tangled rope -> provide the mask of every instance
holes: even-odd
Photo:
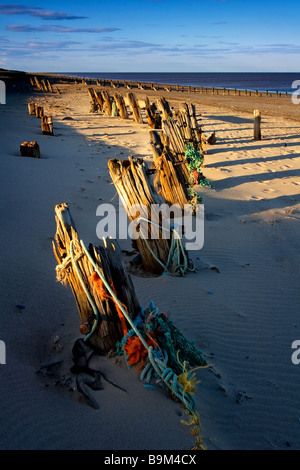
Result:
[[[166,352],[162,351],[155,339],[149,334],[148,342],[142,333],[141,324],[138,328],[138,323],[143,321],[143,312],[136,318],[135,322],[131,319],[123,305],[118,299],[114,291],[101,272],[81,239],[80,244],[83,250],[93,267],[95,271],[120,310],[131,327],[128,333],[122,340],[122,347],[126,342],[129,337],[136,336],[147,353],[149,362],[142,372],[142,379],[146,378],[146,382],[150,382],[152,375],[156,375],[160,381],[167,386],[170,390],[185,406],[191,413],[195,413],[196,404],[192,394],[188,393],[184,384],[179,382],[177,374],[167,364],[168,358]],[[92,330],[89,335],[90,336],[97,326],[98,316],[98,312],[92,299],[85,286],[85,291],[94,311],[96,320],[94,322]],[[152,315],[158,314],[157,310],[151,301],[148,311]],[[83,286],[84,283],[79,270],[75,261],[74,266]],[[74,260],[73,246],[71,242],[70,252],[72,261]]]
[[[185,157],[186,158],[190,181],[190,192],[193,197],[197,196],[195,191],[192,188],[193,184],[198,184],[204,187],[212,187],[210,183],[207,181],[202,173],[201,168],[203,161],[203,156],[200,151],[195,148],[190,144],[186,144]]]
[[[141,233],[142,237],[146,244],[150,252],[154,258],[164,269],[163,274],[172,274],[178,276],[183,276],[189,271],[196,271],[193,262],[189,258],[183,245],[182,240],[179,233],[173,228],[168,229],[155,223],[152,221],[142,217],[138,217],[137,221],[143,221],[151,224],[167,232],[171,232],[171,240],[170,247],[166,264],[163,263],[156,255],[151,248],[147,240],[147,236],[140,225],[140,229],[139,233]]]

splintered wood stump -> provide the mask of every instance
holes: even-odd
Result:
[[[155,186],[160,194],[165,200],[168,205],[179,204],[183,211],[184,206],[190,203],[190,199],[188,191],[187,181],[186,162],[184,161],[179,161],[176,155],[170,153],[169,151],[165,150],[161,152],[152,141],[151,144],[156,172]]]
[[[28,110],[30,115],[36,115],[35,103],[34,102],[30,102],[29,104],[28,102]]]
[[[150,102],[148,97],[146,97],[145,102],[145,111],[148,121],[148,125],[153,129],[160,129],[162,125],[161,122],[161,117],[157,112],[157,108],[155,104],[150,105]]]
[[[46,83],[44,79],[42,79],[41,82],[42,87],[43,91],[46,91],[47,93],[48,89]]]
[[[36,113],[36,117],[39,118],[40,118],[44,115],[44,111],[42,106],[36,105],[35,109]]]
[[[158,99],[157,102],[158,107],[162,114],[162,118],[165,120],[172,118],[173,114],[171,110],[171,108],[167,100],[163,97],[162,97]]]
[[[101,112],[103,111],[104,101],[100,92],[98,93],[95,89],[94,92],[94,96],[96,100],[98,108],[98,111]]]
[[[134,93],[128,93],[127,96],[129,106],[132,112],[133,118],[135,122],[135,123],[142,124],[144,123],[143,120],[140,108],[137,101],[136,97]]]
[[[42,116],[41,119],[41,125],[42,133],[45,135],[53,135],[53,127],[52,116],[50,115],[46,116]]]
[[[112,114],[112,103],[108,92],[106,91],[108,90],[102,90],[102,92],[101,92],[104,103],[104,107],[103,108],[108,116],[111,116]]]
[[[36,85],[38,89],[42,90],[42,86],[37,77],[35,75],[34,79],[35,85]]]
[[[40,158],[40,149],[38,143],[35,141],[30,142],[26,141],[20,145],[20,151],[21,155],[27,157]]]
[[[254,140],[261,140],[261,112],[258,110],[254,110]]]
[[[162,120],[162,129],[164,133],[167,144],[173,152],[177,154],[184,155],[186,146],[186,141],[179,123],[175,119]]]
[[[115,93],[114,96],[114,98],[117,108],[119,114],[122,119],[127,119],[129,118],[125,102],[124,98],[121,94],[117,93]]]
[[[47,87],[49,92],[53,93],[54,91],[52,86],[50,82],[49,81],[48,79],[47,82]]]
[[[94,91],[93,88],[88,88],[88,93],[92,104],[96,104],[95,103]]]
[[[117,305],[107,287],[101,280],[80,241],[67,204],[63,203],[55,206],[56,231],[53,249],[57,261],[56,272],[57,280],[66,286],[70,287],[75,299],[81,320],[80,331],[91,345],[101,353],[106,353],[115,348],[117,342],[121,340],[130,328],[127,321]],[[118,242],[112,239],[104,239],[104,246],[95,247],[91,244],[86,247],[97,268],[127,312],[129,316],[133,321],[141,309],[139,305],[130,276],[126,273],[122,258],[122,254]]]
[[[170,239],[164,238],[160,220],[159,208],[158,207],[161,203],[157,194],[147,175],[148,167],[142,159],[133,159],[133,157],[129,157],[129,161],[122,162],[116,159],[112,159],[108,161],[108,167],[113,182],[116,188],[121,201],[127,213],[129,221],[136,228],[136,232],[140,231],[140,236],[135,240],[138,250],[141,256],[144,269],[148,272],[154,274],[161,274],[167,262],[170,248]],[[147,223],[151,218],[151,223]]]

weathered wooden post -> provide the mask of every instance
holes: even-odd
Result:
[[[35,76],[34,78],[35,84],[37,87],[37,88],[41,90],[42,88],[42,87],[37,77]]]
[[[116,93],[114,94],[114,98],[120,117],[123,119],[127,119],[129,118],[127,110],[124,99],[122,95],[118,93]]]
[[[174,204],[179,204],[179,205],[183,211],[184,206],[190,203],[190,199],[188,191],[187,176],[184,171],[185,165],[185,161],[179,161],[178,157],[166,149],[161,150],[160,146],[156,146],[157,136],[154,137],[155,130],[152,134],[153,136],[151,144],[154,162],[159,185],[155,177],[154,183],[158,192],[170,206]]]
[[[127,332],[127,323],[119,307],[116,303],[112,294],[112,291],[125,309],[131,319],[134,319],[139,312],[140,308],[130,276],[126,273],[122,258],[122,253],[116,240],[110,239],[104,239],[104,246],[95,247],[91,243],[87,248],[79,238],[67,204],[63,203],[55,206],[56,231],[53,249],[57,261],[56,272],[57,279],[65,286],[69,285],[74,295],[81,320],[80,331],[94,348],[101,353],[106,353],[115,348],[117,342],[121,340]]]
[[[111,100],[109,94],[107,90],[102,90],[102,92],[101,92],[104,103],[104,107],[103,108],[108,116],[111,116],[112,112],[112,105]]]
[[[135,94],[131,92],[127,94],[127,97],[130,108],[132,112],[133,118],[135,122],[135,123],[144,124],[140,108],[136,99],[136,98]]]
[[[254,110],[254,140],[261,140],[261,112],[258,110]]]
[[[47,87],[49,92],[52,93],[54,92],[53,88],[49,80],[47,80]]]
[[[48,116],[42,116],[41,119],[41,125],[42,133],[45,135],[53,135],[53,127],[52,116],[50,115],[46,115]]]
[[[104,101],[101,94],[99,93],[95,90],[94,91],[94,96],[97,104],[98,110],[98,111],[102,112],[103,111]]]
[[[36,113],[36,117],[40,118],[44,115],[44,111],[42,106],[36,105],[35,109]]]
[[[35,141],[30,141],[32,142],[24,141],[20,146],[20,151],[21,155],[27,157],[40,158],[40,149],[38,143]]]
[[[171,110],[171,108],[167,100],[163,97],[162,97],[158,99],[157,102],[158,107],[162,114],[162,118],[166,120],[167,119],[172,118],[173,114]]]
[[[36,115],[35,104],[34,102],[30,102],[29,104],[28,102],[28,110],[30,115]]]
[[[161,117],[156,111],[157,109],[154,103],[151,105],[148,97],[146,97],[145,100],[145,111],[148,121],[148,125],[153,129],[160,129],[162,124],[161,123]]]
[[[168,262],[171,242],[170,237],[166,237],[164,230],[170,230],[169,226],[164,225],[164,221],[160,222],[161,218],[159,208],[161,203],[155,190],[148,177],[147,173],[148,169],[146,163],[141,159],[135,159],[129,156],[129,161],[122,162],[116,159],[112,159],[108,161],[108,166],[111,177],[119,195],[121,201],[127,213],[131,226],[135,227],[138,236],[135,240],[139,252],[141,257],[143,266],[146,271],[153,274],[162,274],[165,270]]]

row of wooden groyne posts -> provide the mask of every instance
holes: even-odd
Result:
[[[63,76],[56,76],[51,79],[55,82],[66,83],[72,83],[77,84],[82,83],[86,85],[95,85],[104,87],[119,88],[144,90],[163,91],[171,92],[192,93],[225,96],[269,97],[270,98],[274,97],[278,98],[285,97],[289,97],[288,92],[252,90],[221,87],[212,87],[180,85],[160,84],[145,82],[139,82],[122,80],[100,79],[90,79],[86,78],[62,75]],[[35,75],[29,79],[33,82],[38,80],[40,87],[43,80],[46,84],[44,90],[49,91],[53,89],[48,76],[39,81]],[[59,90],[56,86],[56,90],[59,94]]]
[[[186,205],[190,205],[192,213],[200,199],[193,187],[205,179],[202,172],[206,141],[201,127],[198,123],[195,106],[191,104],[181,103],[178,109],[174,109],[164,97],[159,98],[156,103],[150,103],[148,97],[143,100],[144,108],[142,113],[140,102],[132,91],[123,96],[117,92],[111,95],[106,88],[99,89],[87,87],[91,107],[90,111],[107,116],[117,116],[121,119],[133,119],[136,124],[149,124],[150,143],[153,155],[153,163],[150,167],[143,159],[131,156],[123,161],[111,158],[108,162],[108,167],[111,177],[121,201],[125,207],[130,222],[134,221],[136,214],[130,214],[130,207],[139,203],[147,209],[140,217],[159,225],[161,214],[155,214],[155,204],[159,208],[162,202],[170,206],[176,204],[183,210]],[[191,265],[187,251],[183,249],[175,263],[170,257],[170,252],[172,240],[164,237],[160,226],[155,236],[155,229],[148,224],[146,237],[139,237],[134,243],[141,258],[143,269],[150,274],[159,275],[166,271],[172,274],[183,275],[188,272]],[[28,113],[44,120],[51,126],[42,133],[53,136],[53,125],[51,116],[45,116],[42,108],[32,101],[28,103]],[[186,150],[188,146],[194,153],[196,164],[196,168],[186,159]],[[38,79],[31,82],[35,89],[42,90],[42,85]],[[49,93],[48,83],[43,91]],[[57,91],[52,87],[53,93]],[[147,119],[145,123],[145,114]]]
[[[56,232],[53,243],[53,251],[57,262],[56,271],[57,280],[71,288],[81,318],[80,331],[85,341],[101,354],[106,354],[119,348],[125,356],[127,364],[140,366],[142,370],[141,380],[149,385],[152,378],[160,381],[173,396],[180,400],[193,417],[193,424],[199,427],[195,448],[202,447],[199,418],[195,408],[195,401],[190,393],[188,368],[207,365],[202,354],[151,301],[148,309],[139,303],[130,275],[125,267],[122,251],[117,240],[109,238],[103,238],[103,246],[90,244],[86,246],[79,236],[67,203],[55,205]],[[150,141],[153,154],[153,163],[150,168],[143,159],[130,156],[127,160],[110,159],[107,167],[120,199],[126,209],[129,222],[138,222],[142,235],[133,241],[142,268],[149,276],[167,274],[182,276],[195,269],[181,238],[177,236],[176,230],[171,227],[169,238],[163,235],[163,224],[171,225],[169,218],[162,222],[161,203],[170,207],[175,203],[182,212],[186,204],[190,206],[192,214],[198,202],[198,197],[192,186],[204,178],[201,170],[206,141],[197,120],[195,106],[182,103],[178,109],[173,109],[165,98],[159,98],[155,105],[146,97],[143,108],[149,126]],[[136,124],[145,124],[139,101],[131,90],[124,96],[117,92],[111,96],[105,87],[99,89],[88,86],[87,90],[91,106],[91,112],[106,116],[133,119]],[[29,114],[38,117],[41,112],[38,105],[31,101],[28,105]],[[42,85],[38,79],[31,82],[36,89],[49,93],[49,86],[46,81]],[[192,166],[186,157],[187,147],[194,155],[196,166]],[[131,212],[133,205],[139,205],[139,214]],[[161,350],[167,353],[161,357]],[[58,92],[52,87],[52,93]]]

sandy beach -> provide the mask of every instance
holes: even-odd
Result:
[[[154,390],[143,387],[135,367],[128,369],[122,356],[93,358],[95,367],[100,367],[110,380],[124,388],[125,392],[104,381],[104,389],[93,393],[100,405],[99,410],[91,408],[76,388],[74,375],[70,372],[73,344],[80,335],[79,328],[80,320],[72,292],[56,281],[56,261],[51,247],[56,228],[54,208],[56,204],[67,202],[81,238],[88,243],[96,244],[97,207],[103,202],[119,203],[108,170],[107,161],[112,158],[127,159],[129,155],[140,157],[151,164],[153,160],[148,125],[90,112],[90,101],[86,84],[59,84],[60,94],[43,92],[16,82],[8,85],[6,104],[0,105],[1,139],[1,319],[0,338],[6,345],[6,364],[0,364],[0,450],[158,450],[191,451],[195,441],[190,428],[182,423],[186,418],[184,409],[159,387]],[[300,408],[299,365],[292,363],[292,343],[300,338],[299,308],[300,260],[300,109],[287,98],[217,96],[191,93],[133,90],[141,100],[147,95],[152,103],[163,95],[175,109],[181,101],[194,104],[205,136],[216,133],[216,145],[207,145],[203,172],[213,188],[197,187],[205,208],[205,235],[203,249],[189,252],[197,271],[184,277],[131,275],[139,301],[146,308],[152,299],[160,311],[166,313],[189,340],[194,340],[211,367],[195,371],[199,382],[195,397],[202,428],[203,441],[207,450],[300,450]],[[27,105],[31,100],[40,105],[53,117],[54,136],[41,135],[40,119],[29,115]],[[34,140],[39,143],[41,159],[20,157],[20,143]],[[253,110],[259,108],[262,114],[262,141],[253,140]],[[43,365],[57,361],[53,375],[48,375]],[[120,240],[122,250],[131,250],[131,240]]]

